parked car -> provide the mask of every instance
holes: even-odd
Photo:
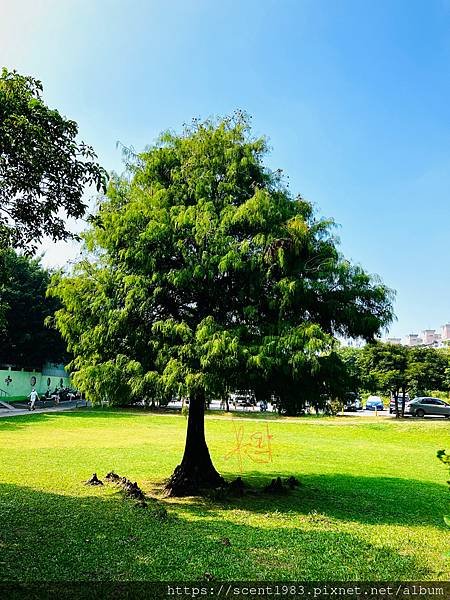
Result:
[[[450,404],[438,398],[430,397],[417,397],[408,403],[405,410],[407,413],[417,417],[423,417],[426,415],[441,415],[450,418]]]
[[[229,394],[230,400],[232,404],[236,406],[247,407],[256,407],[256,399],[253,392],[245,390],[237,390],[234,392]]]
[[[344,405],[344,411],[352,411],[356,412],[358,410],[362,410],[363,406],[361,401],[357,394],[354,392],[348,392],[346,395]]]
[[[365,409],[368,410],[380,410],[380,411],[384,410],[384,407],[382,399],[378,396],[369,396],[366,401],[366,404]]]
[[[391,397],[389,405],[389,410],[390,414],[396,413],[395,412],[395,398]],[[398,398],[398,406],[400,411],[401,411],[402,399],[402,395],[400,394]],[[409,394],[405,393],[405,405],[406,407],[406,403],[410,402],[410,399]]]

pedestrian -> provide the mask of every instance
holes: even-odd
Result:
[[[29,410],[35,410],[35,403],[39,398],[38,394],[35,389],[34,387],[28,397],[30,398],[30,403]]]

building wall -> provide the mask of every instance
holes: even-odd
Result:
[[[408,346],[416,346],[421,344],[423,339],[419,338],[418,334],[410,334],[405,337],[404,344]]]
[[[388,343],[394,344],[401,345],[402,341],[401,338],[387,338],[386,341]]]
[[[422,335],[423,344],[428,345],[429,345],[433,344],[436,340],[435,330],[427,329],[429,330],[423,330]]]
[[[48,370],[44,369],[42,372],[34,371],[15,371],[10,369],[6,370],[0,370],[0,390],[6,391],[6,397],[19,396],[27,396],[31,391],[33,387],[37,390],[39,394],[44,394],[48,390],[52,391],[57,388],[70,386],[70,379],[65,371],[60,368],[55,368],[52,375],[48,374]],[[5,397],[5,393],[1,393],[0,398]]]

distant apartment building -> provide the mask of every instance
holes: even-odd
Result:
[[[450,339],[450,323],[443,325],[439,334],[435,329],[427,329],[422,331],[420,336],[415,333],[404,336],[403,345],[410,346],[428,346],[441,347],[445,344],[449,343]]]
[[[442,341],[445,341],[450,340],[450,323],[448,323],[442,326],[441,335]]]
[[[432,345],[436,340],[436,331],[433,329],[427,329],[422,331],[422,344],[425,345]]]
[[[434,329],[426,329],[422,331],[420,335],[417,333],[413,333],[406,335],[403,339],[399,337],[388,337],[383,340],[380,336],[376,341],[383,341],[386,343],[401,345],[412,347],[422,346],[435,347],[439,348],[446,346],[450,346],[450,322],[441,327],[439,333]],[[341,345],[346,346],[354,347],[358,348],[363,346],[364,342],[359,339],[355,340],[351,339],[341,339]]]
[[[419,336],[418,334],[410,334],[406,336],[405,336],[404,340],[403,345],[410,346],[417,346],[422,345],[422,340]]]

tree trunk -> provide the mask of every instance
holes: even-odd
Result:
[[[207,489],[213,489],[226,483],[216,470],[212,462],[206,442],[204,426],[205,396],[204,391],[200,390],[190,395],[188,421],[185,448],[181,464],[176,467],[165,488],[168,495],[173,496],[181,496],[196,495]]]
[[[395,406],[395,410],[396,418],[399,418],[399,413],[398,398],[399,392],[397,391],[395,391],[394,396]]]
[[[401,414],[402,418],[404,418],[405,406],[405,390],[403,387],[402,392],[402,399],[401,410]]]

